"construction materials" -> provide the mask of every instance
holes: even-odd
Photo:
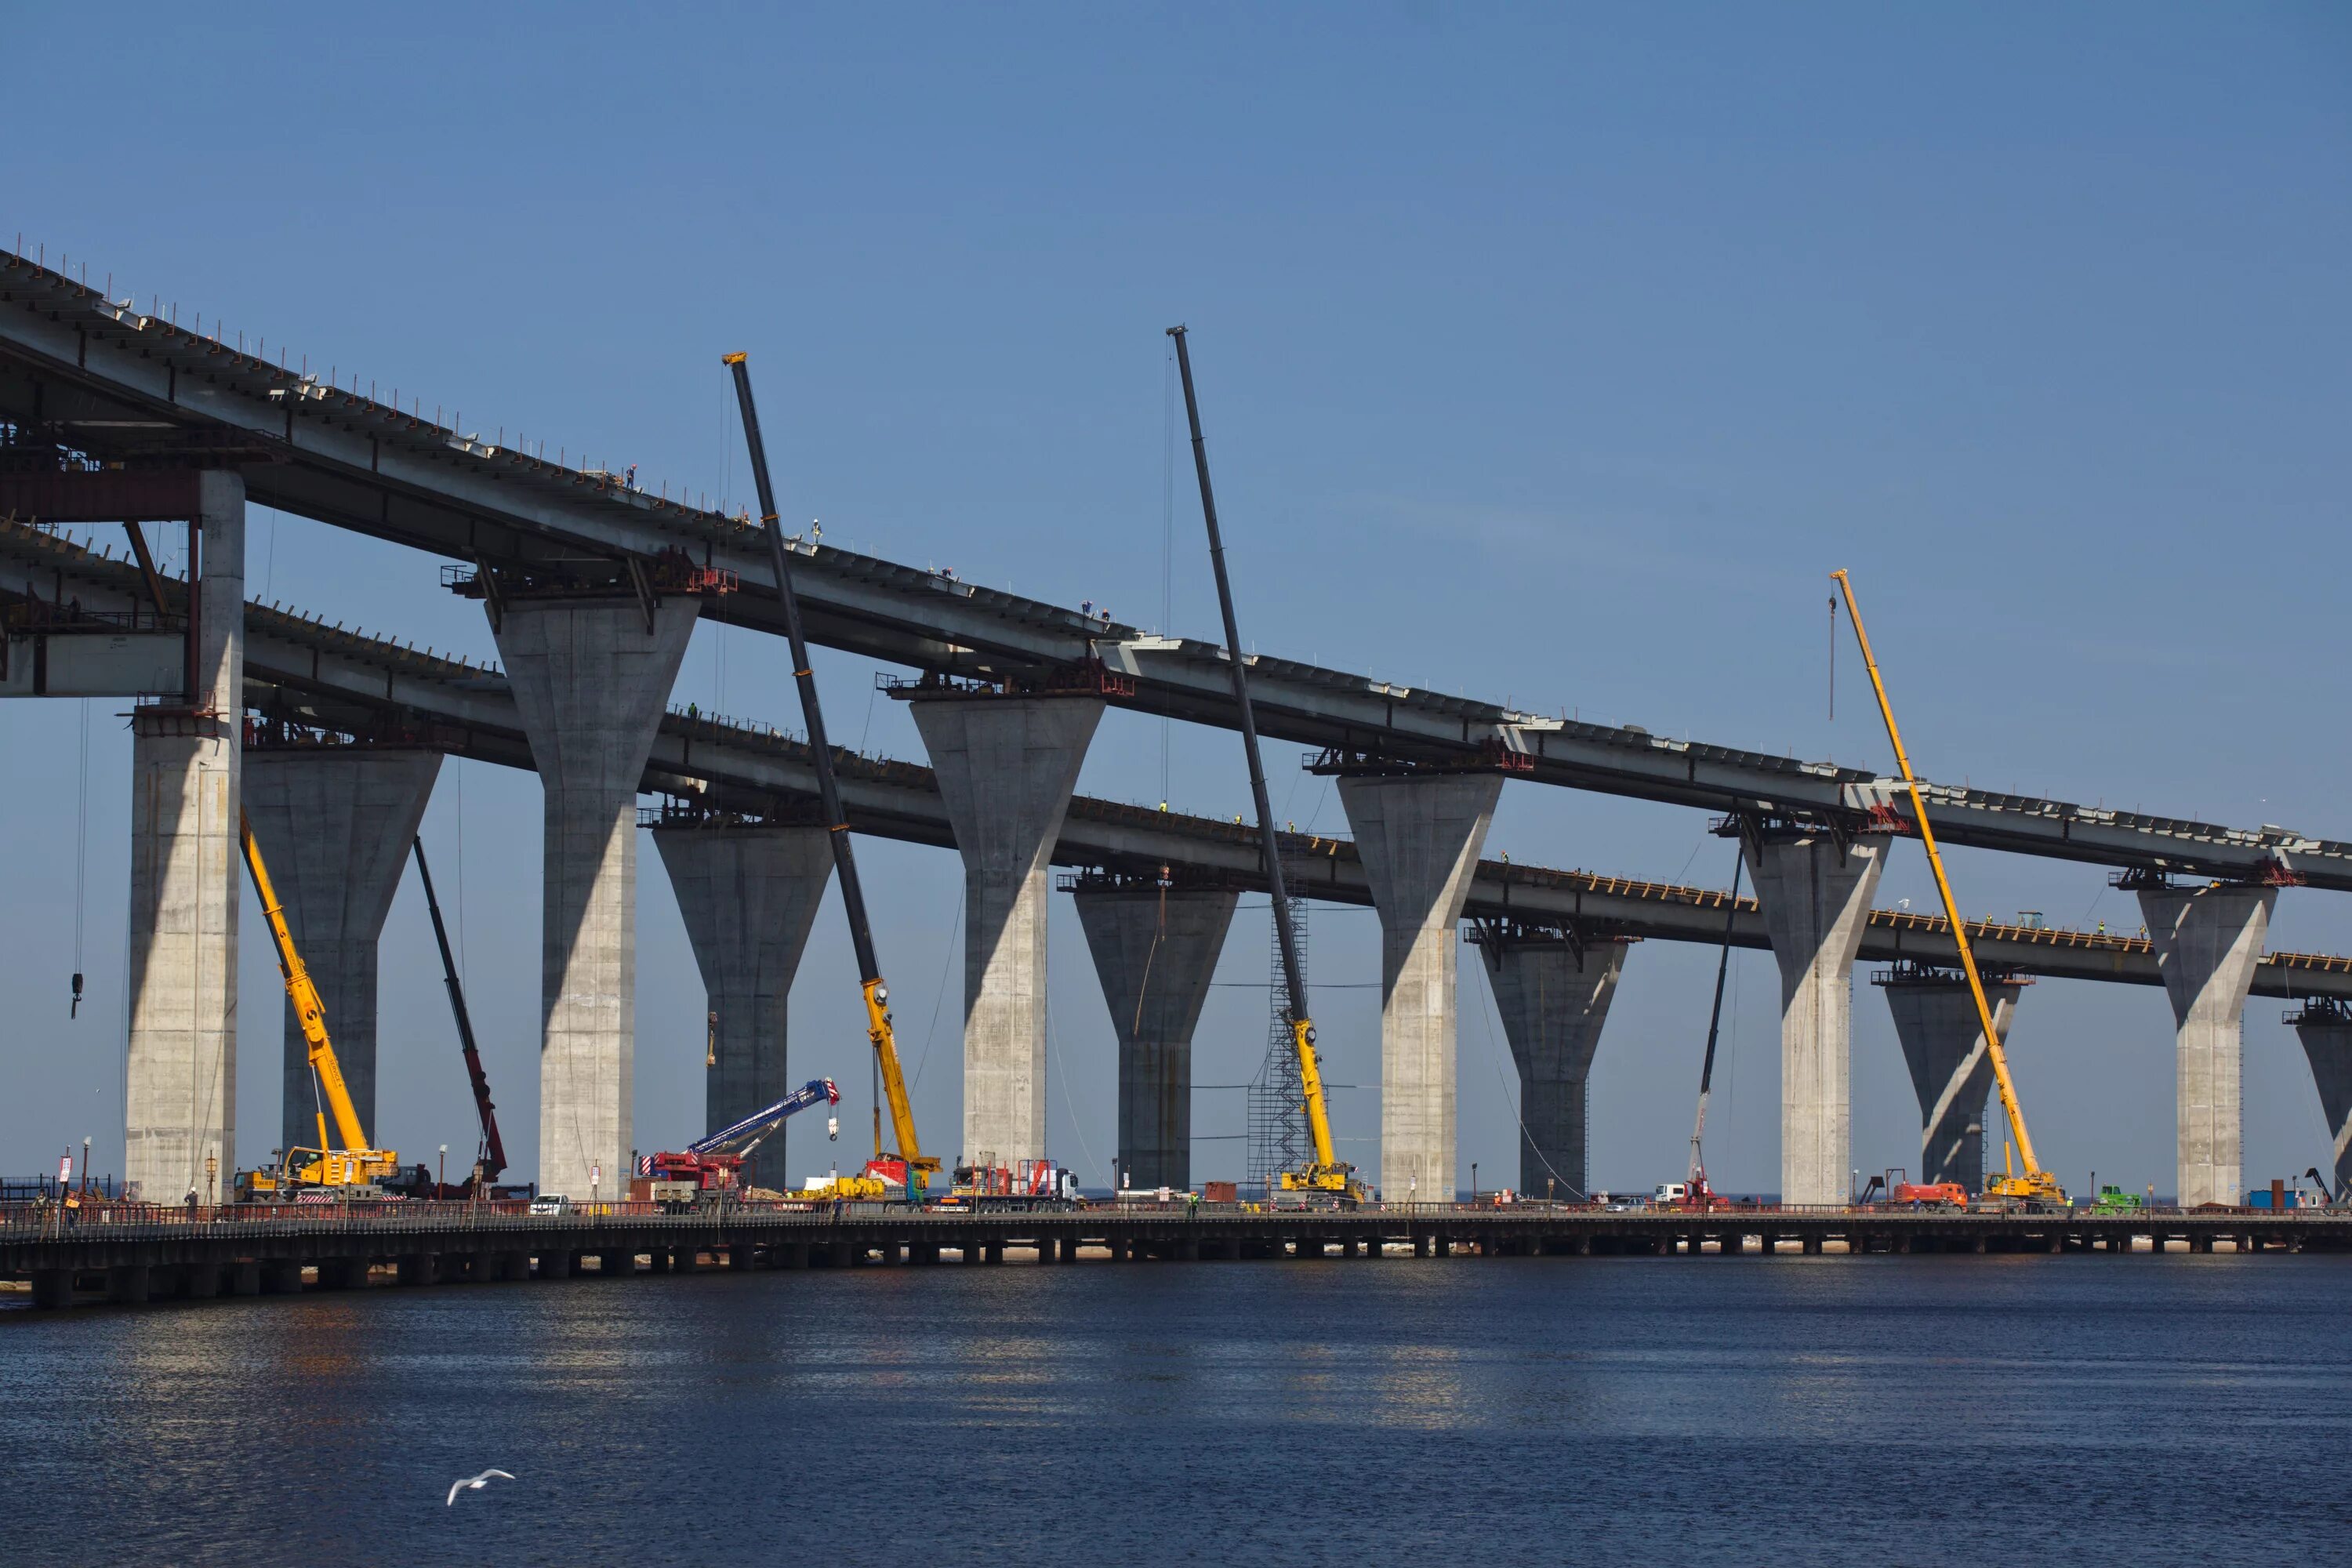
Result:
[[[766,1135],[800,1111],[819,1103],[838,1105],[840,1091],[831,1079],[811,1080],[775,1103],[687,1145],[684,1150],[640,1156],[631,1194],[633,1200],[683,1205],[709,1204],[743,1192],[743,1170]],[[838,1118],[828,1118],[828,1137],[838,1137]]]
[[[1304,1108],[1313,1148],[1312,1161],[1303,1168],[1277,1173],[1276,1192],[1316,1195],[1352,1205],[1370,1195],[1351,1166],[1337,1159],[1316,1045],[1316,1033],[1307,1005],[1282,862],[1276,836],[1247,679],[1247,661],[1241,640],[1216,511],[1189,355],[1186,329],[1181,325],[1167,330],[1175,342],[1209,546],[1221,609],[1234,697],[1251,782],[1262,860],[1283,968],[1287,1016],[1299,1068]]]
[[[1986,1197],[2002,1203],[2021,1203],[2030,1208],[2067,1207],[2069,1200],[2053,1175],[2039,1164],[2027,1130],[2000,1036],[1969,942],[1966,922],[1957,906],[1916,777],[1911,767],[1847,573],[1842,568],[1830,574],[1841,588],[1897,764],[1910,798],[1914,820],[1925,848],[1971,994],[2023,1172],[2021,1175],[2005,1170],[2002,1177],[1987,1182]]]
[[[877,1106],[875,1164],[902,1168],[903,1193],[908,1202],[921,1203],[929,1174],[940,1170],[940,1160],[923,1155],[895,1043],[887,986],[878,965],[846,819],[843,809],[793,583],[791,551],[782,535],[748,371],[747,354],[734,352],[722,357],[731,371],[790,647],[795,679],[846,919],[859,968],[869,1033],[883,1096],[888,1104],[897,1147],[894,1152],[882,1149]],[[868,1180],[887,1180],[869,1167]]]
[[[1010,1167],[984,1160],[981,1163],[955,1167],[951,1193],[941,1207],[975,1209],[992,1208],[1034,1209],[1072,1207],[1079,1199],[1076,1173],[1049,1159],[1024,1160]]]
[[[445,983],[479,1121],[479,1139],[474,1173],[467,1184],[469,1190],[495,1182],[507,1164],[485,1070],[482,1065],[448,936],[432,881],[420,835],[413,841],[413,849],[445,974]]]
[[[303,964],[248,820],[240,810],[239,833],[243,854],[268,924],[287,990],[307,1045],[317,1105],[318,1147],[285,1150],[276,1172],[242,1172],[236,1179],[240,1196],[262,1197],[306,1187],[338,1188],[371,1187],[399,1173],[398,1152],[372,1147],[343,1079],[324,1018],[321,1000]],[[329,1118],[332,1115],[334,1137],[330,1137]]]

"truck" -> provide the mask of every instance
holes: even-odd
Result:
[[[742,1194],[745,1165],[766,1135],[799,1111],[819,1103],[837,1104],[841,1096],[833,1079],[814,1079],[773,1104],[687,1145],[683,1151],[658,1152],[639,1157],[630,1194],[633,1201],[655,1202],[672,1213],[715,1204]],[[838,1137],[838,1118],[829,1118],[828,1135]]]
[[[2098,1186],[2096,1196],[2090,1205],[2090,1212],[2096,1214],[2127,1214],[2139,1212],[2144,1206],[2142,1195],[2126,1191],[2111,1184]]]
[[[940,1206],[953,1208],[1063,1208],[1075,1206],[1080,1195],[1076,1173],[1050,1159],[1023,1160],[1009,1167],[984,1158],[982,1163],[954,1166],[952,1189]]]

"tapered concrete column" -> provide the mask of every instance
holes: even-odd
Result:
[[[651,632],[637,600],[509,600],[495,635],[543,786],[542,1016],[539,1181],[541,1191],[587,1194],[597,1173],[607,1195],[625,1191],[632,1141],[635,879],[635,801],[647,756],[699,606],[698,600],[660,598]]]
[[[1995,1075],[1973,998],[1964,975],[1893,972],[1880,977],[1922,1114],[1920,1183],[1955,1182],[1972,1194],[1982,1192],[1985,1179],[1985,1126]],[[2021,982],[1987,982],[1985,991],[2004,1045],[2010,1033]]]
[[[1339,790],[1370,885],[1382,932],[1382,1096],[1380,1186],[1389,1199],[1451,1202],[1456,1186],[1456,927],[1503,781],[1498,774],[1439,774],[1416,776],[1342,778]]]
[[[214,1161],[213,1194],[223,1192],[236,1167],[236,984],[241,862],[237,841],[243,701],[245,489],[241,477],[231,472],[200,475],[194,671],[185,707],[140,707],[133,716],[125,1179],[148,1201],[172,1203],[207,1188],[206,1161]]]
[[[1502,1024],[1518,1071],[1522,1131],[1518,1187],[1528,1194],[1580,1198],[1588,1191],[1588,1076],[1630,944],[1622,941],[1597,941],[1575,948],[1563,936],[1497,934],[1480,942]]]
[[[1791,1204],[1843,1204],[1849,1198],[1851,972],[1885,857],[1879,843],[1853,843],[1843,851],[1829,837],[1773,837],[1748,847],[1748,861],[1782,978],[1782,1033],[1781,1202]]]
[[[657,827],[652,834],[679,905],[715,1021],[706,1079],[705,1131],[726,1127],[782,1099],[793,1087],[787,1060],[786,1006],[791,985],[832,871],[830,834],[822,827],[709,826]],[[779,1128],[754,1156],[753,1177],[772,1189],[787,1185],[786,1129]]]
[[[2242,1203],[2242,1008],[2263,949],[2275,888],[2204,886],[2141,889],[2137,895],[2177,1023],[2177,1131],[2179,1201],[2181,1205]]]
[[[2352,1013],[2340,1005],[2312,1005],[2293,1020],[2309,1064],[2332,1140],[2334,1182],[2339,1186],[2352,1179]]]
[[[441,763],[441,753],[419,749],[303,745],[253,750],[245,759],[245,805],[306,969],[320,993],[338,1063],[362,1124],[373,1139],[383,1140],[375,1112],[378,942]],[[318,1100],[299,1022],[289,1002],[284,1005],[282,1149],[318,1143]]]
[[[962,1151],[971,1159],[991,1158],[1003,1164],[1045,1156],[1046,938],[1050,858],[1103,703],[1088,698],[952,697],[913,700],[909,707],[928,750],[965,870],[965,1020]]]
[[[1073,895],[1118,1040],[1118,1165],[1131,1186],[1190,1188],[1192,1039],[1239,897],[1233,891],[1106,885],[1081,889]]]

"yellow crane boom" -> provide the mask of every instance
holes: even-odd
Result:
[[[1859,609],[1848,574],[1842,568],[1830,575],[1839,584],[1911,805],[1974,1004],[2001,1100],[2023,1168],[2022,1176],[1995,1179],[1987,1187],[1994,1194],[2063,1203],[2066,1200],[2054,1177],[2040,1167],[2020,1104],[2003,1046],[1962,919],[1950,887],[1921,792],[1914,773]]]
[[[241,809],[239,826],[242,851],[272,938],[278,964],[306,1043],[309,1062],[320,1096],[317,1112],[320,1143],[316,1150],[285,1152],[287,1169],[296,1182],[312,1184],[344,1185],[366,1183],[397,1171],[399,1161],[396,1152],[373,1149],[343,1079],[325,1022],[322,1001],[301,960],[248,819]],[[315,1153],[320,1157],[297,1168],[297,1153]],[[331,1141],[328,1123],[331,1113],[334,1123]]]

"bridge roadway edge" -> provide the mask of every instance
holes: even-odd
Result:
[[[165,1293],[196,1300],[355,1287],[378,1265],[394,1268],[402,1283],[527,1279],[579,1278],[589,1257],[609,1276],[637,1273],[635,1258],[652,1256],[651,1275],[693,1272],[705,1254],[736,1268],[937,1261],[950,1249],[971,1262],[1003,1262],[1007,1249],[1034,1251],[1039,1261],[1073,1261],[1087,1248],[1117,1260],[1381,1256],[1383,1247],[1407,1247],[1412,1256],[1766,1256],[1757,1237],[1813,1256],[1838,1241],[1852,1254],[2129,1252],[2140,1237],[2185,1241],[2193,1254],[2215,1249],[2352,1252],[2352,1211],[2158,1210],[2120,1215],[2046,1215],[1736,1207],[1704,1214],[1525,1205],[1491,1207],[1454,1205],[1355,1210],[1202,1211],[1120,1208],[976,1215],[871,1209],[830,1213],[390,1218],[90,1224],[58,1236],[30,1216],[0,1226],[0,1278],[33,1281],[37,1306],[69,1304],[76,1278],[104,1275],[110,1300],[137,1301]]]

